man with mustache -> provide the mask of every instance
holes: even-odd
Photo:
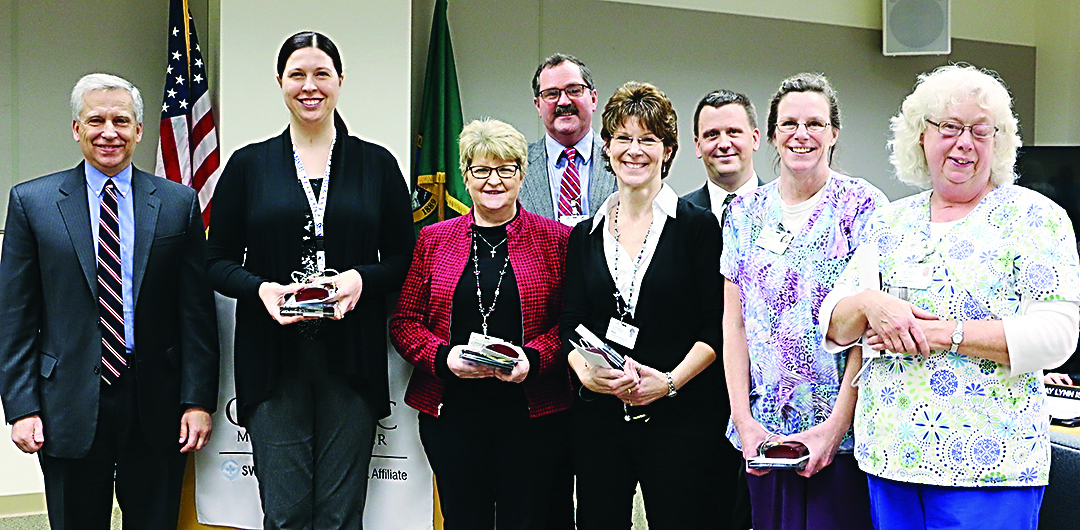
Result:
[[[545,137],[529,145],[529,162],[519,199],[526,210],[560,221],[571,226],[591,216],[615,189],[614,175],[607,170],[602,158],[602,141],[591,128],[593,113],[597,106],[597,92],[590,72],[580,60],[570,55],[556,53],[543,61],[537,68],[532,81],[535,105],[546,129]]]
[[[12,423],[12,440],[22,452],[39,454],[51,529],[109,529],[115,488],[125,527],[152,530],[176,529],[187,453],[201,449],[209,439],[218,386],[218,342],[214,296],[205,277],[205,237],[199,201],[193,189],[138,170],[130,161],[142,134],[143,103],[138,89],[121,77],[91,73],[78,81],[71,94],[73,138],[80,144],[84,160],[77,167],[21,183],[10,190],[0,270],[0,388],[6,421]]]
[[[761,184],[753,167],[753,154],[759,147],[760,133],[757,127],[755,109],[748,97],[730,90],[723,89],[709,92],[698,102],[694,117],[695,152],[704,164],[708,176],[704,186],[684,196],[689,202],[713,211],[723,226],[729,204],[736,198],[752,193]],[[716,479],[724,493],[716,499],[719,527],[735,530],[748,530],[751,526],[750,501],[741,452],[727,443],[718,447],[722,465],[730,474]],[[719,392],[717,407],[726,424],[731,413],[726,392]]]

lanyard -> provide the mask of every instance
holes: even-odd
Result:
[[[335,132],[328,155],[322,183],[318,197],[316,197],[303,163],[294,144],[293,148],[294,162],[298,178],[305,193],[309,207],[312,212],[316,242],[316,252],[317,268],[319,272],[324,271],[326,267],[323,241],[324,231],[324,220],[329,184],[332,154],[336,141],[336,130]]]
[[[620,235],[618,227],[618,218],[620,206],[617,203],[613,218],[614,225],[615,247],[614,272],[616,305],[620,320],[624,322],[627,315],[632,313],[633,306],[632,302],[635,292],[634,288],[640,267],[643,261],[652,227],[652,222],[648,227],[640,249],[636,258],[632,264],[633,270],[631,276],[631,283],[624,304],[622,294],[619,288],[619,276],[618,272],[619,256],[622,252],[619,243]]]

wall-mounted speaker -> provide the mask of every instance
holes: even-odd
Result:
[[[883,54],[887,56],[910,55],[946,55],[951,53],[951,37],[949,0],[882,0],[883,10]]]

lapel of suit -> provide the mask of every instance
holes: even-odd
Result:
[[[134,211],[134,237],[132,289],[134,301],[138,302],[140,288],[144,275],[160,209],[160,199],[154,196],[157,187],[154,181],[155,177],[132,167],[132,200]]]
[[[68,172],[59,189],[62,196],[57,202],[61,216],[87,282],[91,288],[91,292],[97,292],[97,276],[96,257],[90,219],[85,176],[84,163]]]
[[[542,137],[540,141],[533,143],[533,148],[529,150],[528,173],[530,178],[525,179],[528,183],[522,191],[526,196],[527,210],[553,219],[555,214],[548,169],[546,146],[546,137]]]
[[[598,134],[594,133],[594,146],[592,159],[590,163],[589,201],[590,211],[590,215],[595,215],[603,203],[615,190],[615,177],[607,171],[603,157],[603,144]]]

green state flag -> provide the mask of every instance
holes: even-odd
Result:
[[[438,221],[466,214],[471,206],[471,201],[460,174],[458,138],[463,126],[463,121],[453,52],[447,20],[447,0],[437,0],[435,5],[430,40],[414,171],[415,177],[412,194],[413,216],[416,230]]]

